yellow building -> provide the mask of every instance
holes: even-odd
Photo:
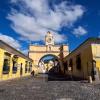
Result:
[[[53,34],[49,32],[48,31],[45,37],[45,45],[32,45],[32,43],[29,47],[29,57],[33,60],[34,64],[34,70],[37,70],[39,74],[40,73],[45,73],[43,72],[47,70],[41,70],[41,67],[40,69],[39,64],[42,58],[46,56],[51,55],[58,59],[59,63],[62,64],[62,62],[63,58],[69,54],[69,49],[68,45],[56,45],[55,43]],[[49,69],[52,67],[48,68]],[[44,69],[43,67],[42,69]]]
[[[63,73],[67,75],[72,76],[77,78],[88,79],[89,76],[91,76],[94,81],[99,80],[100,68],[100,39],[98,38],[90,38],[88,39],[73,51],[67,56],[64,59]]]
[[[4,42],[0,40],[0,80],[6,80],[14,78],[18,78],[18,77],[30,75],[30,74],[32,70],[32,59],[31,59],[20,52],[7,44]]]

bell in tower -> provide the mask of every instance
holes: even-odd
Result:
[[[52,49],[53,44],[54,46],[54,38],[52,34],[48,31],[46,36],[45,37],[45,44],[47,48],[47,51],[51,51]]]
[[[45,37],[45,45],[54,45],[54,38],[52,34],[50,34],[52,33],[48,31],[46,36]]]

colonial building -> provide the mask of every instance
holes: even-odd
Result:
[[[33,60],[34,64],[34,70],[38,68],[38,72],[39,70],[42,74],[43,73],[47,70],[42,70],[40,69],[45,69],[47,68],[43,68],[44,67],[43,62],[44,61],[41,61],[42,58],[46,56],[51,55],[58,59],[59,63],[61,64],[64,57],[68,55],[69,54],[69,50],[68,45],[56,45],[55,43],[53,34],[49,32],[47,32],[47,35],[45,37],[45,45],[30,45],[29,48],[29,57]],[[49,69],[52,67],[48,68]],[[42,66],[42,68],[40,67]]]
[[[6,80],[14,78],[18,78],[18,77],[30,75],[31,71],[33,70],[32,67],[32,63],[33,63],[32,59],[31,59],[23,54],[19,51],[10,46],[4,42],[0,40],[0,80]]]
[[[32,45],[32,43],[29,47],[29,55],[28,57],[23,54],[19,51],[10,46],[4,42],[0,40],[0,76],[0,80],[4,80],[21,77],[21,76],[25,76],[30,75],[30,74],[34,69],[35,73],[45,73],[56,67],[55,71],[58,72],[60,71],[67,76],[69,76],[77,78],[88,79],[89,76],[91,76],[93,80],[97,81],[98,80],[100,79],[100,39],[98,38],[89,38],[73,51],[70,54],[68,45],[56,45],[55,42],[54,37],[52,33],[48,32],[45,37],[45,45]],[[44,56],[45,58],[47,56],[53,56],[53,58],[49,60],[43,60]]]
[[[64,74],[79,78],[86,79],[88,79],[88,76],[91,76],[93,80],[99,80],[100,76],[100,39],[98,38],[90,38],[88,39],[77,48],[73,51],[67,56],[64,59],[64,63],[63,72]]]

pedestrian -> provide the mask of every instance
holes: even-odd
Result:
[[[34,69],[31,73],[32,76],[34,76],[35,72],[34,73]]]

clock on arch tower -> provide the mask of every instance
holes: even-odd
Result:
[[[50,45],[53,46],[54,44],[54,38],[52,34],[50,34],[52,33],[48,31],[46,36],[45,37],[45,44],[46,46]]]

